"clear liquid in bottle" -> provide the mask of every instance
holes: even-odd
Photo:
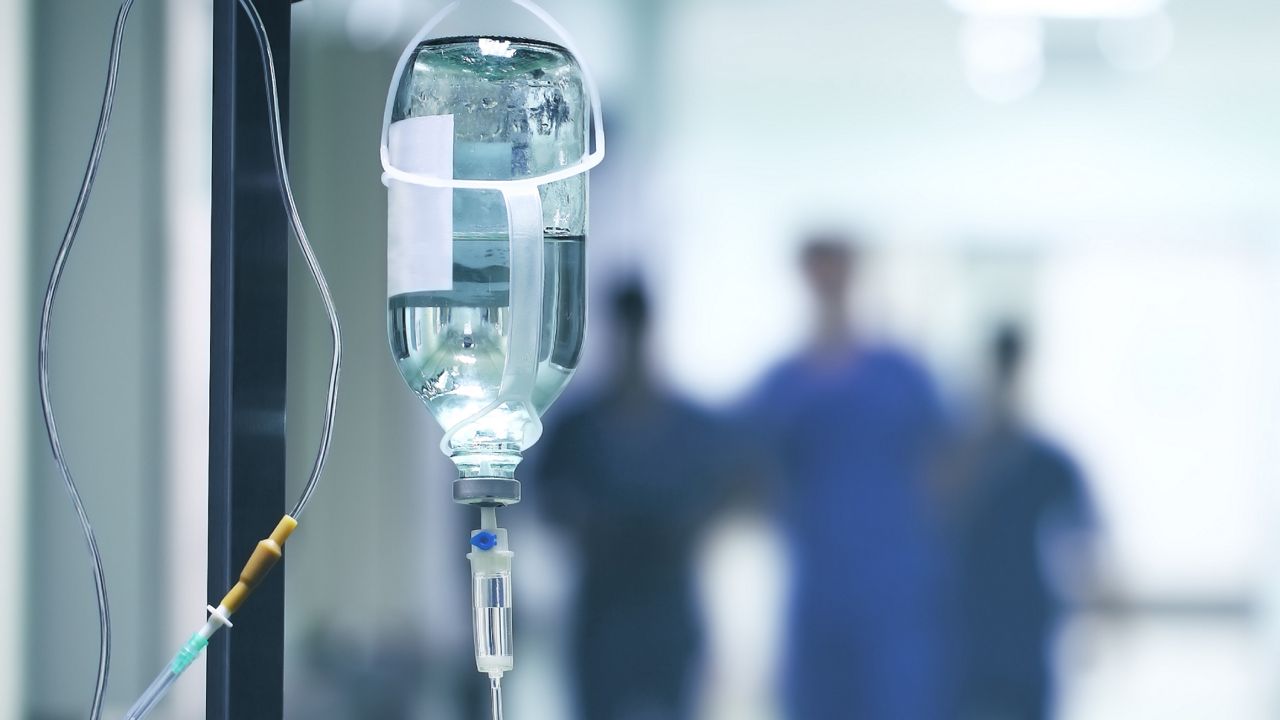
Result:
[[[510,326],[508,240],[504,234],[454,238],[454,287],[451,291],[406,293],[388,299],[390,345],[400,373],[446,430],[453,431],[453,455],[475,455],[474,464],[491,463],[497,467],[471,469],[477,474],[499,473],[520,460],[522,426],[529,420],[525,406],[503,404],[481,417],[474,417],[496,402],[505,364]],[[558,397],[577,366],[581,352],[585,319],[585,238],[545,236],[544,243],[544,305],[535,389],[531,401],[540,414]]]

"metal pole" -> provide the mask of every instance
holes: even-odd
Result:
[[[214,70],[212,204],[209,526],[208,597],[217,599],[236,582],[240,568],[259,540],[268,534],[285,511],[285,416],[288,259],[289,230],[272,162],[268,110],[260,57],[251,27],[239,9],[237,0],[214,0]],[[206,720],[277,719],[283,717],[284,566],[267,577],[236,620],[235,628],[215,636],[208,652]],[[286,0],[255,0],[272,43],[279,80],[282,110],[287,114],[290,43],[290,2]]]

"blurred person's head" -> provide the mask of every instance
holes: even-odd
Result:
[[[1025,331],[1021,326],[1013,322],[1004,322],[997,327],[991,338],[989,353],[992,383],[992,391],[996,404],[1010,410],[1015,402],[1027,352],[1027,340]]]
[[[809,234],[802,245],[800,260],[802,271],[813,295],[818,324],[817,331],[821,337],[843,336],[850,332],[849,297],[856,278],[860,256],[858,240],[852,233],[831,230]]]
[[[629,278],[619,283],[612,291],[610,304],[613,323],[617,337],[615,345],[617,354],[615,359],[620,379],[626,382],[642,381],[647,378],[647,343],[650,313],[648,294],[642,282],[636,278]]]

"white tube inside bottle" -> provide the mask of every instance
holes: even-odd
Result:
[[[453,453],[452,443],[456,434],[492,411],[505,405],[514,412],[522,408],[527,418],[522,433],[522,448],[528,448],[541,437],[542,425],[533,397],[537,376],[542,328],[544,269],[544,227],[540,193],[537,186],[518,185],[502,190],[508,217],[509,247],[509,294],[510,320],[503,373],[497,398],[487,406],[448,430],[441,441],[441,449],[447,456]]]

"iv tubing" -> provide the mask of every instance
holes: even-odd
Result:
[[[544,280],[544,229],[543,210],[539,188],[523,186],[502,191],[507,210],[510,241],[510,292],[511,324],[507,355],[499,392],[498,400],[523,405],[529,417],[524,433],[526,447],[535,443],[543,430],[539,414],[532,401],[538,369],[543,306],[542,301]]]
[[[513,639],[513,613],[511,577],[513,554],[510,550],[507,530],[500,528],[497,521],[497,507],[481,507],[480,529],[471,532],[471,550],[467,556],[471,566],[472,588],[473,637],[477,670],[490,677],[492,713],[493,720],[502,720],[503,712],[501,678],[514,668]]]
[[[270,106],[273,154],[282,197],[288,209],[290,223],[308,268],[321,295],[330,326],[333,352],[321,440],[310,476],[293,511],[283,519],[270,539],[260,543],[236,586],[228,594],[219,608],[209,608],[211,616],[202,629],[194,634],[129,711],[128,720],[141,719],[161,700],[175,681],[207,645],[209,638],[223,626],[230,626],[229,617],[280,557],[280,546],[292,531],[315,490],[330,448],[341,364],[341,336],[336,311],[328,285],[304,230],[289,180],[281,126],[278,89],[272,55],[264,25],[251,0],[239,0],[239,5],[251,21],[260,51]],[[118,11],[111,42],[107,78],[90,156],[69,222],[55,256],[41,311],[37,355],[39,398],[51,451],[75,510],[91,557],[91,567],[99,620],[99,651],[95,686],[90,711],[90,720],[100,720],[110,668],[111,624],[103,561],[96,537],[62,447],[50,394],[49,353],[53,307],[99,171],[115,99],[123,38],[134,0],[123,0]]]
[[[334,423],[341,366],[342,340],[336,309],[325,277],[306,234],[293,194],[288,169],[283,137],[279,95],[273,55],[263,22],[252,0],[239,0],[239,5],[251,21],[261,57],[269,104],[273,154],[282,198],[289,212],[289,220],[299,248],[323,302],[329,325],[332,344],[332,355],[325,411],[320,441],[310,475],[298,501],[290,515],[299,520],[317,485],[328,456]]]
[[[218,608],[209,607],[210,617],[201,630],[195,633],[134,704],[124,720],[141,720],[160,702],[177,679],[207,646],[210,637],[224,626],[231,627],[230,617],[282,556],[282,546],[292,532],[316,488],[330,449],[341,366],[341,334],[335,306],[325,277],[306,234],[292,191],[283,139],[278,87],[273,55],[263,22],[252,0],[239,0],[238,4],[250,21],[259,48],[269,105],[273,156],[282,199],[288,210],[290,224],[301,252],[321,297],[329,323],[333,350],[321,439],[309,478],[292,512],[284,516],[270,537],[260,542],[240,575],[239,582],[226,594]]]
[[[284,544],[297,526],[296,520],[287,514],[281,519],[271,536],[259,542],[254,552],[242,570],[237,584],[226,594],[217,608],[208,607],[209,617],[202,628],[192,636],[137,700],[125,716],[123,720],[141,720],[161,701],[178,678],[199,656],[215,633],[223,627],[232,627],[230,616],[236,612],[282,556]]]
[[[230,622],[216,612],[203,628],[191,637],[183,647],[158,675],[125,715],[124,720],[139,720],[147,715],[163,698],[182,673],[199,655],[212,635],[220,626],[221,622]]]
[[[532,446],[541,437],[543,426],[538,411],[532,400],[535,387],[539,358],[544,270],[544,226],[540,192],[536,186],[519,185],[502,191],[508,217],[511,326],[506,357],[498,395],[494,401],[446,430],[440,442],[440,448],[445,455],[451,455],[454,437],[461,431],[499,407],[508,404],[522,407],[528,417],[523,434],[523,447]]]
[[[491,677],[491,693],[492,715],[492,720],[503,720],[503,708],[501,684],[500,677]]]
[[[49,348],[53,306],[97,176],[115,99],[122,41],[134,0],[124,0],[118,11],[111,42],[107,78],[89,159],[69,222],[57,252],[43,301],[40,321],[37,360],[40,403],[52,453],[76,512],[91,557],[92,575],[99,621],[99,651],[95,686],[90,712],[90,720],[100,720],[110,667],[111,643],[110,613],[102,558],[95,534],[62,449],[49,389]]]

